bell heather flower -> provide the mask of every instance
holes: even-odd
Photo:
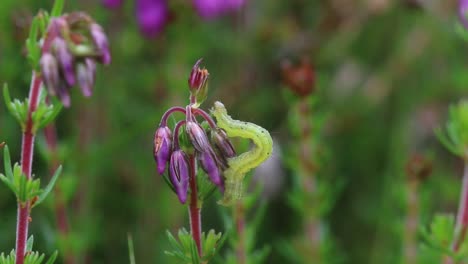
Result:
[[[237,10],[243,6],[246,0],[194,0],[193,3],[196,10],[198,14],[202,17],[206,19],[213,19],[225,14],[229,12],[232,12]]]
[[[201,126],[199,124],[192,121],[188,121],[186,124],[186,130],[192,143],[192,144],[197,151],[202,152],[207,151],[205,150],[211,149],[207,136],[205,132]]]
[[[468,29],[468,20],[467,16],[468,8],[468,0],[461,0],[459,1],[458,10],[458,15],[461,22],[466,29]]]
[[[56,91],[53,89],[49,89],[52,87],[58,87],[60,79],[59,78],[59,70],[57,61],[54,56],[50,53],[46,53],[41,57],[40,64],[42,70],[43,80],[43,81],[48,89],[48,93],[54,96],[56,95]]]
[[[90,59],[86,59],[84,63],[78,63],[76,67],[77,79],[79,85],[84,96],[88,97],[92,95],[92,88],[94,84],[96,66],[94,61]]]
[[[50,51],[43,54],[40,63],[43,80],[49,94],[58,96],[66,107],[70,106],[70,101],[69,91],[77,82],[86,97],[90,96],[95,81],[96,61],[105,64],[109,64],[111,59],[107,37],[101,27],[97,24],[87,14],[80,12],[75,12],[55,18],[52,18],[48,29],[51,41],[42,45],[50,45]]]
[[[178,197],[180,202],[183,204],[186,202],[189,182],[189,168],[188,159],[185,153],[181,150],[177,150],[172,153],[170,160],[169,172],[170,176],[170,180],[173,185]]]
[[[104,32],[102,28],[102,27],[95,23],[90,24],[90,32],[97,49],[100,54],[99,58],[99,62],[105,65],[110,64],[111,60],[110,52],[107,37]]]
[[[73,58],[71,53],[67,46],[67,44],[65,40],[61,38],[55,38],[52,44],[52,50],[55,51],[58,61],[61,66],[63,70],[63,74],[68,84],[68,85],[73,86],[75,83],[75,76],[73,64]]]
[[[166,126],[162,127],[159,127],[156,131],[154,138],[154,158],[157,164],[157,167],[159,174],[163,174],[166,167],[166,163],[170,160],[172,146],[171,133],[170,129]]]
[[[209,150],[204,152],[198,153],[198,157],[202,168],[208,175],[211,181],[216,185],[221,187],[223,185],[223,181],[216,161],[215,155],[213,151]]]
[[[168,5],[166,0],[137,0],[136,5],[136,12],[137,20],[140,30],[145,37],[151,38],[156,36],[161,33],[165,26],[169,20],[170,16]]]

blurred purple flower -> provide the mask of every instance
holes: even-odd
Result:
[[[468,21],[467,17],[468,7],[468,0],[461,0],[459,1],[458,12],[459,18],[461,21],[464,27],[468,29]]]
[[[102,3],[106,8],[112,9],[116,9],[122,6],[123,0],[103,0]]]
[[[194,6],[198,14],[202,17],[206,19],[213,19],[225,14],[229,12],[232,12],[237,10],[243,6],[246,0],[193,0]]]
[[[145,36],[150,38],[156,36],[163,30],[169,19],[170,15],[169,9],[166,0],[137,0],[136,5],[136,10],[137,20],[140,30]]]

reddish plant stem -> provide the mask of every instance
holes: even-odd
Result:
[[[235,206],[234,209],[234,213],[236,229],[238,238],[236,247],[237,263],[240,264],[246,264],[247,262],[246,248],[245,225],[245,209],[244,205],[242,201],[238,201]]]
[[[189,213],[191,233],[197,247],[199,256],[202,256],[201,239],[201,204],[199,203],[197,189],[196,178],[196,160],[193,154],[189,156],[190,170],[189,186],[190,184],[190,196]]]
[[[313,143],[311,135],[312,131],[311,125],[313,121],[310,107],[308,103],[308,97],[302,97],[297,104],[298,110],[300,130],[299,143],[299,173],[301,180],[303,191],[308,194],[306,197],[316,197],[315,193],[317,189],[316,176],[316,167],[313,161],[313,153],[311,145]],[[306,220],[304,228],[305,233],[304,233],[311,247],[309,253],[309,258],[315,262],[321,262],[321,257],[320,252],[321,236],[320,227],[321,223],[317,213],[316,214],[317,209],[316,205],[320,203],[320,201],[314,201],[311,203],[308,200],[307,203],[311,205],[310,214],[306,214]]]
[[[166,111],[163,115],[161,119],[160,126],[166,126],[167,124],[167,120],[171,114],[172,115],[175,112],[179,112],[184,114],[186,113],[186,109],[181,107],[175,106],[177,107],[172,107]]]
[[[416,180],[410,180],[407,184],[407,210],[405,222],[404,233],[404,263],[417,263],[417,251],[418,245],[417,238],[419,218],[419,196],[418,198],[419,190],[419,182]]]
[[[465,238],[468,227],[468,164],[465,164],[463,179],[462,187],[462,191],[460,197],[459,205],[456,223],[454,239],[452,243],[452,249],[455,253],[463,242]]]
[[[29,96],[29,101],[27,117],[22,137],[21,167],[23,173],[27,179],[31,179],[31,175],[34,147],[34,141],[35,137],[33,129],[34,123],[33,124],[32,114],[37,108],[39,101],[41,90],[42,80],[40,74],[33,72]],[[28,229],[30,218],[29,216],[30,212],[30,206],[29,202],[24,203],[18,202],[17,222],[16,239],[16,264],[23,264],[25,255],[26,245],[28,234]]]
[[[69,233],[69,223],[66,210],[65,205],[63,194],[59,186],[55,186],[54,191],[55,196],[54,203],[54,207],[57,227],[60,235],[63,240],[67,240]],[[58,167],[60,163],[57,147],[57,134],[55,124],[51,123],[44,129],[44,133],[47,146],[50,154],[49,171],[51,175],[55,172]],[[74,264],[74,258],[69,247],[66,247],[64,254],[64,263],[69,264]]]

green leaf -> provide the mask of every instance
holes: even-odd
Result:
[[[58,253],[56,250],[50,257],[46,263],[44,264],[53,264],[55,261],[58,255]]]
[[[4,176],[6,175],[0,174],[0,180],[7,185],[7,186],[16,196],[16,189],[12,182],[6,177]]]
[[[129,254],[129,258],[130,264],[136,264],[135,257],[133,241],[132,237],[129,232],[128,237],[128,244]]]
[[[26,247],[26,251],[32,251],[34,242],[34,238],[32,234],[27,241]]]
[[[54,5],[51,12],[51,16],[54,17],[59,17],[62,13],[64,5],[65,0],[55,0]]]
[[[62,171],[62,166],[60,165],[55,172],[52,178],[49,183],[40,195],[39,195],[38,199],[34,205],[35,206],[39,204],[44,201],[53,188],[58,178]]]
[[[8,179],[13,180],[13,174],[11,166],[11,160],[8,146],[6,144],[4,147],[4,165],[5,173],[8,178]]]

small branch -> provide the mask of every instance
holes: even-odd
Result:
[[[236,246],[236,250],[237,262],[239,264],[246,264],[247,262],[246,246],[245,227],[245,209],[244,205],[242,201],[238,201],[235,205],[234,209],[234,213],[236,229],[238,238]]]
[[[173,114],[175,112],[180,112],[185,114],[186,112],[185,108],[181,107],[172,107],[166,111],[163,115],[161,119],[160,126],[166,126],[167,124],[167,120],[171,114]]]
[[[214,121],[208,113],[207,113],[203,110],[199,108],[194,108],[193,110],[195,115],[199,115],[203,117],[208,123],[211,128],[214,129],[217,127],[216,123]]]
[[[190,156],[189,154],[190,172],[189,184],[190,186],[190,197],[189,212],[191,233],[194,240],[196,244],[198,250],[199,256],[202,256],[201,239],[201,205],[198,199],[196,179],[196,161],[195,157],[192,153]]]
[[[21,164],[21,168],[23,173],[27,179],[31,179],[31,174],[33,158],[35,136],[33,130],[33,123],[32,114],[37,108],[39,102],[42,82],[41,76],[37,73],[33,71],[29,97],[29,101],[27,118],[25,128],[23,132],[22,141]],[[29,202],[23,204],[18,202],[17,222],[16,239],[16,264],[23,264],[25,255],[26,245],[28,234],[28,228],[30,220],[29,214],[30,212],[30,206]]]

